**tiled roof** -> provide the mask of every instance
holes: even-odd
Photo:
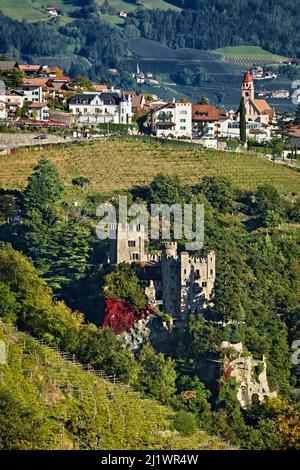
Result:
[[[51,77],[51,81],[56,81],[69,82],[71,81],[70,77],[66,76],[58,76],[54,77]]]
[[[38,71],[42,68],[41,67],[40,65],[19,65],[19,69],[26,72],[27,71]]]
[[[47,107],[47,103],[35,102],[32,103],[27,106],[30,108],[36,108],[41,109],[45,107]]]
[[[49,80],[49,78],[47,77],[45,78],[25,78],[23,81],[23,85],[35,87],[42,87],[46,85]]]
[[[143,103],[145,100],[144,96],[142,95],[136,95],[132,97],[132,107],[134,108],[138,108],[142,107]]]
[[[193,105],[192,108],[192,120],[195,121],[217,121],[221,118],[221,113],[219,109],[212,105]]]
[[[264,100],[256,99],[251,99],[250,101],[260,114],[268,114],[273,113],[272,109],[268,103]]]
[[[86,105],[90,104],[93,99],[97,96],[99,96],[100,100],[102,101],[104,105],[119,105],[121,101],[122,101],[126,100],[122,93],[116,92],[112,92],[106,91],[108,92],[96,93],[85,93],[77,94],[73,96],[70,102],[71,105],[82,104],[86,104]]]
[[[108,90],[108,89],[107,85],[101,84],[96,84],[92,86],[94,87],[94,89],[98,92],[102,92]]]
[[[13,61],[0,61],[0,70],[9,70],[14,68],[18,66],[19,65],[15,62]]]

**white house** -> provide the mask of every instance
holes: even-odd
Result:
[[[218,135],[220,138],[233,139],[240,139],[240,123],[238,119],[234,119],[232,114],[230,116],[220,120],[218,130]],[[246,132],[247,140],[250,138],[254,138],[260,142],[269,140],[271,136],[270,126],[259,122],[254,122],[248,121],[246,124]]]
[[[0,95],[0,120],[2,119],[6,119],[7,117],[7,111],[6,106],[5,97],[4,95]]]
[[[179,102],[177,103],[173,102],[162,105],[152,111],[152,132],[158,137],[186,137],[190,138],[192,135],[192,104]]]
[[[17,91],[22,91],[24,94],[24,100],[30,102],[43,102],[45,101],[44,96],[44,89],[46,86],[47,81],[48,83],[49,78],[25,78],[23,83],[17,87]]]
[[[91,124],[110,123],[119,124],[130,124],[132,121],[132,104],[130,95],[125,96],[123,92],[119,90],[110,90],[99,93],[87,93],[77,94],[70,100],[69,108],[75,118],[76,121],[80,123]]]
[[[6,92],[5,99],[6,104],[7,112],[13,114],[15,113],[17,108],[23,108],[24,102],[25,97],[23,92],[15,90],[10,90]]]
[[[36,120],[41,121],[45,121],[49,120],[49,109],[46,103],[44,102],[35,102],[30,104],[29,103],[28,109],[29,117]]]
[[[47,10],[49,15],[54,16],[52,17],[56,17],[58,16],[58,12],[56,8],[54,7],[48,7]]]

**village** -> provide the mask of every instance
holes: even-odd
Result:
[[[241,132],[240,103],[236,103],[236,108],[231,110],[218,108],[203,97],[195,104],[186,99],[163,101],[157,95],[130,90],[120,90],[106,84],[93,83],[84,77],[74,80],[64,74],[58,67],[37,65],[19,64],[13,61],[3,60],[0,64],[0,74],[3,79],[0,83],[0,120],[2,132],[7,128],[19,128],[29,130],[43,130],[39,140],[48,140],[45,132],[61,130],[75,138],[88,137],[97,134],[104,135],[123,134],[144,135],[191,142],[206,148],[218,150],[237,149]],[[259,71],[253,69],[246,72],[241,83],[241,100],[245,109],[245,141],[241,147],[246,149],[246,143],[261,147],[270,147],[276,140],[276,150],[271,153],[276,157],[297,159],[297,151],[300,147],[300,119],[287,113],[279,114],[266,100],[268,93],[255,92],[255,80]],[[156,81],[151,73],[144,75],[137,63],[137,71],[133,76],[139,85],[146,82]]]

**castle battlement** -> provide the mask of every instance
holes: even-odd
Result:
[[[143,226],[139,226],[128,224],[118,224],[113,227],[115,237],[110,239],[110,258],[112,267],[122,262],[133,263],[138,263],[142,265],[144,274],[151,282],[151,289],[147,288],[145,292],[151,302],[161,309],[176,318],[186,320],[190,314],[199,312],[211,302],[215,278],[215,254],[213,250],[208,251],[206,257],[193,256],[187,251],[178,253],[177,242],[163,242],[161,253],[150,254],[147,250],[147,237]],[[152,275],[153,266],[156,270],[155,279],[148,278]]]

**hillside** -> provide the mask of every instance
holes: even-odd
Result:
[[[31,1],[33,0],[0,0],[0,10],[6,15],[14,19],[20,20],[35,21],[44,20],[48,18],[47,7],[56,7],[60,12],[64,21],[79,7],[80,3],[75,0],[53,0],[49,1],[39,0]],[[164,0],[144,0],[143,5],[147,8],[158,8],[162,10],[172,9],[176,11],[181,11],[181,9]],[[133,2],[122,0],[110,0],[109,4],[119,12],[122,8],[128,12],[134,10],[139,6]],[[101,6],[104,0],[96,0],[96,5]]]
[[[85,370],[78,364],[65,359],[67,355],[61,354],[38,342],[30,336],[19,332],[0,321],[0,344],[4,342],[7,353],[5,365],[0,365],[0,445],[7,449],[61,449],[68,450],[91,449],[113,450],[120,449],[229,449],[230,447],[219,439],[208,435],[200,430],[191,437],[185,438],[171,431],[174,412],[170,409],[149,398],[145,398],[124,385],[110,381],[91,371]],[[6,407],[8,400],[13,404],[13,410]],[[11,423],[9,433],[5,427],[7,422]],[[16,423],[20,426],[16,433]]]
[[[113,139],[58,146],[45,149],[21,149],[12,155],[1,155],[0,175],[1,187],[7,189],[19,189],[24,188],[28,176],[32,170],[32,166],[42,156],[46,156],[56,164],[63,179],[70,197],[81,197],[72,183],[73,178],[81,176],[89,178],[90,182],[83,194],[110,194],[117,191],[129,189],[137,185],[147,185],[158,172],[170,175],[179,175],[183,183],[191,185],[199,183],[204,176],[223,176],[228,177],[235,187],[248,190],[255,189],[258,185],[271,183],[284,195],[289,196],[293,193],[299,194],[300,182],[300,173],[281,165],[249,153],[242,154],[201,150],[196,146],[187,145],[169,142],[162,143],[152,140],[118,139]]]
[[[189,97],[193,102],[197,102],[201,96],[207,96],[211,102],[230,109],[235,109],[239,102],[241,82],[246,69],[256,65],[266,67],[266,69],[275,67],[278,74],[278,68],[286,58],[269,52],[257,46],[243,46],[227,47],[211,51],[205,51],[193,48],[169,47],[162,41],[147,39],[143,37],[136,37],[128,39],[128,48],[131,54],[124,61],[128,69],[135,73],[138,60],[140,68],[143,72],[152,72],[160,84],[154,87],[144,86],[149,93],[154,92],[165,99],[175,98],[179,99],[183,96]],[[268,81],[268,88],[277,89],[281,87],[289,90],[292,94],[292,81],[285,77],[281,77],[276,80]],[[284,109],[293,108],[292,103],[288,100],[270,103]],[[256,92],[266,85],[256,82]],[[196,79],[197,73],[201,80]]]

